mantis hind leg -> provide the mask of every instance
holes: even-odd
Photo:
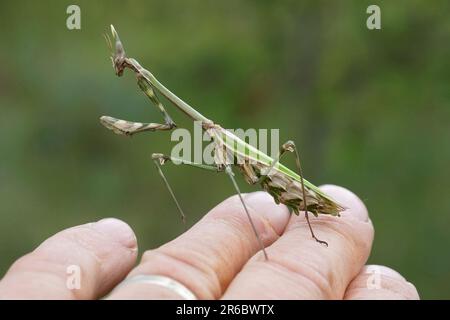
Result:
[[[121,76],[125,68],[131,68],[136,72],[137,82],[138,85],[141,90],[159,110],[163,116],[164,120],[164,124],[156,123],[145,123],[128,121],[107,116],[103,116],[99,119],[102,125],[118,134],[131,136],[132,135],[139,132],[152,131],[161,131],[170,130],[176,127],[176,125],[167,112],[157,96],[151,83],[139,72],[135,68],[126,57],[124,48],[115,30],[111,25],[111,30],[115,39],[114,47],[115,51],[112,54],[111,59],[117,75]],[[112,52],[113,50],[113,45],[109,37],[105,34],[105,38]]]
[[[328,243],[316,237],[310,222],[309,217],[306,192],[302,170],[299,154],[294,142],[292,141],[288,141],[283,144],[280,150],[278,157],[273,161],[271,165],[267,171],[266,175],[261,177],[263,180],[267,175],[275,166],[279,162],[281,158],[287,151],[293,153],[294,153],[297,168],[300,179],[302,194],[303,202],[302,200],[304,214],[312,237],[315,241],[328,247]]]

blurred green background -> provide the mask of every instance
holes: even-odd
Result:
[[[126,220],[136,232],[141,249],[156,247],[180,234],[183,229],[174,205],[148,157],[153,152],[171,153],[170,133],[138,135],[130,139],[114,135],[99,124],[98,117],[105,114],[133,120],[160,121],[160,115],[139,91],[130,72],[121,79],[115,77],[108,57],[109,51],[102,36],[112,22],[119,32],[129,55],[135,57],[173,91],[226,128],[280,128],[281,141],[293,139],[301,150],[305,174],[314,184],[335,183],[351,189],[365,201],[377,231],[370,262],[395,268],[416,285],[422,298],[450,298],[450,172],[448,168],[450,161],[450,3],[446,1],[229,1],[2,1],[0,23],[0,274],[4,273],[12,262],[61,229],[111,216]],[[217,203],[234,192],[227,177],[191,168],[167,166],[166,172],[192,224]],[[366,28],[366,9],[369,4],[380,4],[382,15],[382,30],[372,32]],[[70,31],[66,27],[66,7],[74,2],[81,7],[81,30]],[[169,111],[179,126],[193,127],[183,116],[168,105]],[[240,179],[244,191],[253,190]]]

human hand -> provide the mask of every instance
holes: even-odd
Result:
[[[241,204],[236,196],[229,198],[213,209],[189,230],[174,240],[156,249],[145,252],[140,263],[134,267],[137,256],[137,241],[130,227],[119,219],[109,219],[64,230],[43,242],[38,248],[15,262],[0,283],[0,299],[99,299],[109,292],[108,299],[181,299],[180,295],[167,287],[138,281],[125,281],[118,285],[127,276],[129,280],[139,275],[159,275],[166,276],[182,284],[200,299],[419,299],[418,294],[414,286],[395,271],[386,267],[365,265],[371,249],[374,231],[365,206],[359,198],[344,188],[329,185],[320,188],[348,208],[341,217],[321,216],[310,220],[317,236],[329,243],[328,248],[312,240],[304,216],[290,215],[285,205],[276,205],[268,193],[260,192],[246,194],[244,198],[268,253],[269,260],[265,261]],[[70,264],[81,268],[79,289],[69,289],[67,285],[67,268]]]

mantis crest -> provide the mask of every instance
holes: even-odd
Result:
[[[168,162],[175,162],[215,171],[224,172],[228,175],[239,197],[254,233],[266,259],[268,259],[262,240],[258,234],[247,206],[242,196],[234,176],[233,167],[237,167],[248,184],[258,184],[273,197],[276,203],[283,203],[293,212],[298,215],[303,210],[312,236],[317,242],[329,246],[326,242],[317,238],[311,226],[309,219],[309,213],[315,215],[324,214],[338,216],[345,208],[308,181],[303,177],[299,154],[293,141],[289,141],[283,144],[276,159],[270,157],[204,116],[174,94],[156,79],[152,73],[142,67],[135,59],[127,57],[121,41],[114,27],[111,24],[111,30],[114,43],[106,36],[107,41],[112,51],[111,61],[117,76],[122,76],[125,69],[130,69],[136,76],[138,85],[141,90],[160,111],[165,123],[145,123],[128,121],[106,116],[100,117],[100,123],[117,134],[130,136],[137,133],[149,131],[162,131],[174,129],[176,125],[165,109],[157,95],[161,95],[194,121],[199,121],[203,129],[212,139],[214,146],[214,165],[207,165],[200,163],[195,163],[157,153],[152,154],[152,158],[184,221],[185,215],[164,174],[161,167]],[[280,158],[289,151],[295,155],[297,171],[296,173],[280,163]]]

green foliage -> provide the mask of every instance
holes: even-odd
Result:
[[[371,263],[385,264],[398,270],[417,286],[423,298],[450,298],[450,257],[447,246],[450,241],[450,169],[450,89],[450,25],[448,1],[376,1],[382,8],[382,31],[369,31],[365,26],[368,1],[286,1],[282,2],[248,1],[80,1],[82,30],[69,32],[65,26],[67,3],[50,1],[10,1],[2,4],[0,15],[0,153],[0,271],[4,272],[17,257],[29,251],[47,237],[63,228],[112,216],[126,220],[136,232],[142,250],[157,246],[173,238],[183,230],[178,214],[150,159],[151,152],[170,153],[170,133],[147,134],[129,139],[113,135],[98,123],[99,116],[106,114],[136,121],[160,120],[158,111],[147,102],[128,72],[126,80],[115,78],[102,34],[112,22],[120,32],[126,49],[173,91],[204,114],[228,128],[281,128],[281,140],[295,140],[300,151],[306,177],[316,184],[333,183],[349,187],[365,201],[377,230]],[[234,192],[227,177],[193,169],[167,166],[167,175],[192,224],[214,205]],[[179,125],[192,126],[168,105],[169,111]],[[192,188],[192,181],[203,181]]]

